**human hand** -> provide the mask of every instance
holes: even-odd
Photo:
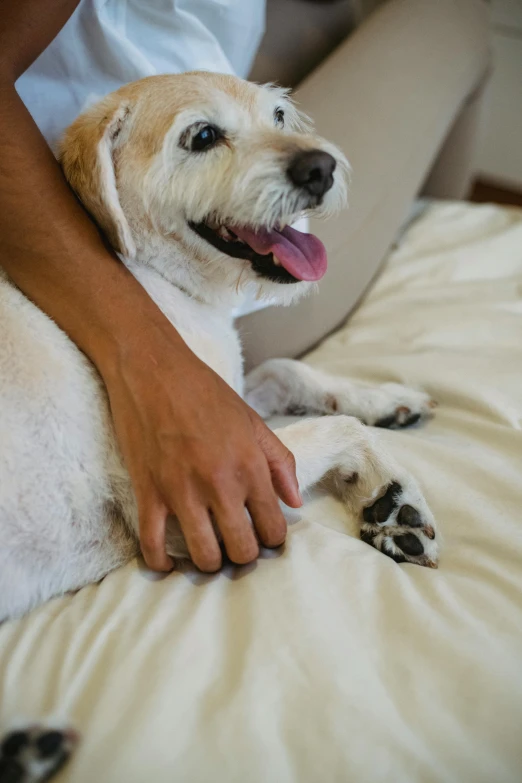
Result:
[[[165,550],[166,519],[169,513],[176,515],[183,531],[192,560],[203,571],[215,571],[221,566],[222,555],[212,523],[213,518],[222,537],[228,557],[239,565],[255,560],[259,551],[258,540],[267,547],[279,546],[285,540],[286,524],[275,493],[290,507],[301,506],[293,456],[252,409],[215,373],[198,359],[181,341],[176,332],[161,329],[138,350],[130,351],[104,378],[108,390],[117,437],[132,481],[138,507],[140,544],[146,563],[156,571],[170,570],[173,564]]]

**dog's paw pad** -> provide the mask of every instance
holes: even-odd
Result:
[[[405,533],[393,537],[393,540],[396,546],[406,555],[418,556],[424,554],[424,548],[422,543],[414,533]]]
[[[69,729],[60,729],[36,725],[22,730],[13,731],[6,735],[0,744],[0,783],[24,783],[28,781],[35,782],[48,780],[65,764],[78,740],[77,734]]]
[[[400,509],[397,515],[397,523],[402,526],[411,527],[423,527],[423,521],[419,512],[413,507],[409,505],[403,505]]]
[[[384,522],[389,518],[391,513],[398,506],[398,499],[402,492],[402,486],[397,482],[392,482],[387,488],[384,494],[370,506],[364,509],[363,513],[363,517],[366,522],[379,524]]]
[[[438,547],[434,524],[428,509],[420,509],[406,502],[405,492],[400,482],[392,482],[386,488],[383,494],[369,506],[363,509],[363,522],[360,534],[361,539],[398,563],[408,562],[435,569],[438,564]]]
[[[399,406],[394,413],[377,420],[374,424],[375,427],[393,429],[403,429],[417,424],[423,416],[423,412],[414,412],[409,408],[405,406]]]

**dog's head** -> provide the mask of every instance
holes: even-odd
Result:
[[[325,215],[340,208],[345,202],[348,164],[340,150],[311,133],[309,120],[299,113],[284,90],[273,86],[258,86],[230,76],[197,72],[176,75],[151,77],[120,88],[78,118],[64,135],[59,156],[68,180],[121,256],[161,266],[162,274],[178,282],[180,273],[185,283],[237,288],[239,283],[262,284],[263,293],[271,297],[283,290],[287,301],[307,287],[303,283],[319,280],[326,270],[326,253],[318,238],[292,230],[290,224],[303,214]]]

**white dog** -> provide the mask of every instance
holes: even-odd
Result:
[[[344,499],[361,523],[361,537],[395,560],[435,566],[438,558],[434,521],[414,480],[376,447],[370,430],[361,423],[401,427],[431,413],[429,396],[394,384],[371,388],[323,374],[295,361],[277,359],[260,366],[243,382],[241,349],[231,316],[242,290],[252,288],[286,305],[305,294],[326,271],[326,254],[320,240],[289,227],[303,213],[326,214],[341,207],[345,200],[348,163],[337,148],[311,134],[308,122],[278,87],[254,85],[232,77],[205,73],[150,77],[116,91],[80,117],[65,133],[60,158],[68,180],[126,264],[198,356],[207,363],[264,416],[279,413],[337,414],[302,421],[276,432],[295,455],[299,484],[303,491],[332,471]],[[136,509],[131,484],[117,447],[104,388],[93,366],[59,328],[3,276],[0,286],[0,620],[22,614],[47,599],[95,581],[136,554],[138,547]],[[181,531],[173,518],[168,529],[168,553],[175,557],[188,556]]]
[[[361,538],[395,560],[436,567],[438,558],[435,523],[415,481],[376,446],[370,430],[362,424],[403,427],[431,414],[429,396],[392,383],[373,388],[326,375],[298,362],[276,358],[259,367],[243,382],[241,349],[231,316],[241,293],[250,288],[285,305],[303,296],[326,271],[326,252],[318,239],[289,227],[296,217],[308,213],[324,215],[344,205],[348,162],[337,148],[311,134],[308,120],[299,114],[283,90],[270,86],[257,86],[229,76],[193,73],[148,78],[118,90],[79,118],[65,134],[60,157],[67,178],[123,260],[195,352],[264,416],[281,413],[323,414],[276,431],[295,456],[300,489],[305,490],[330,473],[337,491],[360,521]],[[137,514],[131,484],[116,444],[105,389],[93,366],[57,326],[0,273],[0,620],[21,615],[45,600],[97,580],[138,553]],[[19,766],[28,780],[40,781],[63,762],[75,741],[70,732],[34,727],[10,734],[0,748],[0,772]],[[188,552],[175,518],[169,521],[167,545],[169,555],[186,558]]]

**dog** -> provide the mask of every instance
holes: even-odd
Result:
[[[426,393],[392,383],[372,387],[325,374],[297,361],[273,358],[243,378],[241,346],[232,315],[245,292],[288,306],[310,292],[327,269],[326,251],[317,237],[296,231],[291,224],[302,215],[325,217],[345,206],[349,166],[341,150],[313,134],[310,120],[297,110],[287,91],[272,85],[256,85],[225,74],[193,73],[148,77],[119,89],[82,114],[65,132],[58,155],[67,180],[122,260],[197,355],[228,382],[263,417],[297,412],[308,417],[275,432],[294,455],[301,492],[329,476],[335,491],[359,522],[361,539],[396,561],[436,567],[440,556],[435,521],[415,480],[380,448],[368,426],[404,427],[432,415],[433,402]],[[59,328],[0,272],[0,555],[0,621],[20,616],[48,599],[96,581],[138,554],[138,517],[132,489],[114,434],[106,392],[95,368]],[[39,742],[47,753],[46,776],[72,748],[71,734],[44,726],[8,735],[1,749],[0,763],[25,763],[23,780],[38,781]],[[168,524],[167,553],[176,559],[189,556],[179,525],[173,517]]]

